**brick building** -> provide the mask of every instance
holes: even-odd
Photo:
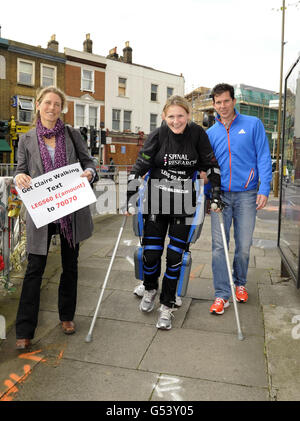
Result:
[[[96,129],[99,134],[100,127],[105,127],[105,84],[106,58],[99,55],[93,54],[93,43],[88,33],[86,39],[83,43],[83,51],[79,51],[67,48],[64,49],[66,58],[65,75],[65,91],[68,103],[68,110],[65,116],[65,121],[76,128],[85,127],[89,130],[92,128]],[[100,142],[98,137],[97,144]]]
[[[1,93],[0,100],[0,120],[8,122],[14,117],[17,133],[26,132],[30,127],[33,121],[35,106],[35,100],[37,89],[47,86],[52,85],[64,90],[65,80],[65,58],[64,54],[58,52],[58,43],[53,35],[46,49],[39,46],[34,46],[7,39],[0,38],[0,89]],[[17,138],[15,141],[8,139],[13,151],[10,157],[11,163],[16,161]]]

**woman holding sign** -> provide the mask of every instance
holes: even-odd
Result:
[[[25,275],[17,314],[16,327],[17,349],[25,349],[30,347],[37,326],[40,297],[40,288],[46,264],[49,247],[52,235],[59,234],[61,246],[62,275],[61,273],[58,295],[58,310],[63,332],[67,334],[75,333],[75,326],[73,320],[76,306],[77,288],[79,243],[92,235],[93,224],[89,207],[87,206],[75,212],[65,216],[54,222],[37,228],[27,211],[26,224],[28,263]],[[89,182],[93,181],[97,171],[89,155],[86,143],[82,140],[80,132],[70,127],[66,128],[60,117],[62,112],[66,105],[66,99],[64,93],[52,86],[41,90],[36,100],[36,110],[35,127],[21,137],[18,146],[18,160],[15,178],[15,183],[19,189],[27,189],[31,187],[32,179],[57,169],[80,161],[83,172],[80,177],[86,177]]]

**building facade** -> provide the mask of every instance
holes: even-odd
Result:
[[[2,162],[16,162],[18,135],[25,132],[31,128],[35,112],[35,98],[38,89],[50,85],[56,86],[65,92],[67,97],[67,108],[63,117],[64,122],[78,128],[86,128],[88,147],[92,141],[98,148],[96,155],[103,164],[108,164],[111,157],[116,165],[130,165],[134,163],[140,149],[148,134],[161,124],[162,109],[168,97],[172,95],[184,95],[184,77],[134,63],[132,59],[132,49],[126,41],[122,56],[117,55],[117,49],[113,48],[106,57],[93,53],[93,43],[88,33],[80,51],[64,47],[64,53],[58,52],[58,43],[54,34],[46,47],[34,46],[0,38],[0,120],[8,130],[7,140],[12,149],[2,158]],[[101,133],[103,138],[100,144]]]
[[[30,129],[33,121],[35,109],[35,98],[38,89],[52,85],[64,90],[65,76],[65,59],[64,54],[58,52],[58,43],[55,39],[53,35],[46,49],[39,46],[34,46],[6,39],[0,39],[0,120],[8,123],[8,127],[11,128],[8,138],[11,147],[10,162],[16,162],[16,158],[18,138],[18,134],[25,132]],[[13,126],[10,122],[15,123],[15,135],[13,131]]]
[[[135,162],[139,150],[148,134],[161,124],[161,118],[162,110],[168,97],[175,94],[184,96],[184,76],[168,73],[134,63],[132,49],[127,41],[123,50],[123,56],[119,56],[116,47],[111,49],[107,57],[106,80],[105,121],[109,143],[105,145],[104,157],[112,157],[116,165],[130,165]]]
[[[83,51],[79,51],[66,48],[64,50],[66,58],[65,75],[65,91],[68,103],[68,109],[65,117],[65,121],[76,128],[85,127],[89,130],[92,128],[99,131],[101,126],[105,127],[105,86],[106,58],[92,53],[92,41],[88,33],[83,44]]]

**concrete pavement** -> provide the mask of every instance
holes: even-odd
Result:
[[[7,339],[0,342],[0,399],[16,401],[257,401],[298,401],[300,397],[300,292],[290,278],[280,278],[280,258],[276,248],[278,199],[271,197],[267,209],[258,213],[248,275],[249,302],[238,305],[241,325],[246,340],[238,341],[233,303],[222,316],[209,315],[209,308],[214,299],[212,284],[211,255],[210,216],[206,216],[200,240],[192,246],[193,263],[188,291],[182,306],[174,314],[173,328],[169,331],[156,330],[158,300],[154,311],[147,315],[138,310],[139,300],[132,292],[136,283],[133,270],[133,252],[138,240],[133,234],[131,220],[127,221],[94,329],[92,343],[85,342],[121,224],[122,216],[96,216],[94,236],[83,243],[80,250],[78,301],[75,320],[77,328],[76,335],[67,336],[62,333],[57,315],[57,293],[60,271],[60,252],[52,246],[42,287],[39,323],[31,352],[21,354],[15,350],[15,316],[23,274],[14,274],[12,280],[17,287],[17,292],[10,296],[0,297],[1,314],[5,316],[8,324]],[[230,259],[233,255],[233,241],[231,241]]]

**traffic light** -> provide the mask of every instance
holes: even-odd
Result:
[[[101,144],[106,144],[106,132],[105,130],[101,130]]]
[[[96,143],[97,133],[96,129],[95,129],[91,127],[90,130],[90,145],[91,153],[92,155],[97,153],[97,147]]]
[[[80,127],[79,129],[82,137],[85,141],[87,143],[88,138],[87,134],[88,130],[87,127]]]
[[[203,116],[203,126],[208,128],[211,127],[214,123],[215,119],[214,114],[209,113],[205,112]]]

